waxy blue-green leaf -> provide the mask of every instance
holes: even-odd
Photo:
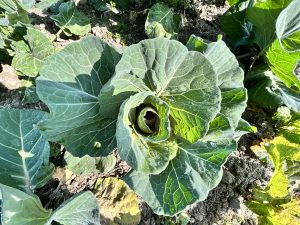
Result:
[[[40,201],[37,196],[28,194],[14,188],[1,184],[0,185],[0,200],[1,204],[0,211],[1,214],[0,219],[0,223],[3,225],[45,225],[52,211],[44,209]]]
[[[55,221],[65,225],[80,225],[85,224],[96,225],[100,225],[99,205],[93,193],[89,191],[80,193],[67,200],[53,212],[49,210],[44,209],[38,197],[34,195],[30,195],[14,188],[0,184],[0,198],[1,206],[0,211],[1,215],[0,219],[1,225],[51,225]]]
[[[50,40],[40,31],[34,28],[28,26],[23,28],[27,31],[22,35],[22,39],[17,41],[13,42],[13,45],[15,49],[15,55],[12,61],[12,65],[15,70],[26,76],[33,77],[37,76],[40,70],[44,63],[46,58],[54,52],[54,47]]]
[[[170,110],[167,104],[155,96],[150,92],[143,92],[132,96],[122,104],[118,118],[116,134],[118,146],[118,151],[122,159],[126,161],[133,169],[148,174],[157,174],[163,171],[167,166],[170,160],[174,158],[176,155],[178,147],[176,141],[172,138],[170,138],[171,132],[171,127],[169,118]],[[138,118],[142,112],[143,108],[148,110],[151,109],[154,111],[148,111],[149,122],[153,125],[150,129],[146,123],[145,126],[147,127],[146,132],[141,125],[137,123]],[[144,119],[147,119],[147,115],[143,115]],[[143,105],[147,105],[149,107],[143,107]]]
[[[133,171],[124,178],[126,183],[141,196],[153,210],[156,214],[163,215],[169,215],[171,216],[185,210],[187,206],[199,201],[205,200],[210,190],[217,186],[222,177],[222,166],[231,152],[233,152],[236,148],[236,142],[228,140],[223,140],[218,143],[212,142],[199,142],[195,144],[186,146],[184,145],[179,146],[177,157],[170,162],[168,167],[161,173],[157,175],[149,175],[135,171]]]
[[[48,221],[45,225],[51,225],[53,221],[57,222],[64,225],[81,225],[85,224],[92,225],[100,225],[99,203],[91,191],[87,191],[78,194],[69,199],[56,209],[51,216]]]
[[[281,11],[286,7],[287,7],[292,0],[266,0],[264,1],[256,1],[253,7],[247,10],[246,16],[248,21],[252,23],[253,27],[253,31],[255,36],[254,41],[259,45],[261,54],[265,53],[270,45],[275,40],[276,36],[275,28],[276,20]]]
[[[298,0],[293,0],[280,14],[277,19],[276,24],[276,33],[277,37],[279,40],[281,47],[288,51],[300,51],[300,1]]]
[[[125,49],[122,58],[116,67],[116,72],[112,79],[103,87],[99,96],[99,100],[102,106],[100,109],[103,116],[114,118],[119,109],[122,102],[133,94],[148,91],[153,92],[155,96],[159,97],[170,106],[170,114],[174,122],[173,130],[175,135],[189,142],[193,143],[205,135],[208,129],[209,122],[216,116],[220,108],[220,91],[217,85],[217,78],[210,62],[201,53],[192,51],[190,53],[187,48],[178,41],[170,40],[163,38],[157,38],[142,41]]]
[[[68,2],[62,3],[59,7],[59,13],[58,15],[54,15],[50,17],[55,23],[67,36],[71,36],[72,34],[80,36],[82,36],[86,34],[91,30],[91,26],[89,18],[77,9],[74,1],[70,1]]]
[[[149,38],[162,37],[177,39],[180,22],[180,15],[174,13],[173,9],[162,3],[156,3],[149,10],[145,25],[145,31],[147,35]]]
[[[47,113],[41,111],[29,110],[5,109],[0,109],[0,183],[16,188],[21,189],[29,193],[34,189],[43,185],[50,179],[53,172],[53,166],[49,164],[49,150],[50,150],[48,142],[42,136],[37,127],[38,122],[48,117]]]
[[[101,154],[107,154],[116,146],[115,139],[116,117],[111,119],[106,119],[99,114],[100,105],[98,100],[98,96],[102,87],[111,77],[114,73],[116,65],[120,58],[120,54],[113,48],[96,37],[89,37],[69,45],[62,50],[49,57],[40,72],[40,76],[37,80],[37,92],[41,100],[46,103],[50,110],[50,114],[49,119],[42,122],[39,125],[44,136],[50,140],[62,144],[75,156],[82,156],[86,154],[93,156],[97,156]]]
[[[0,8],[2,8],[6,13],[10,25],[13,25],[19,22],[26,23],[24,24],[28,24],[30,23],[30,19],[29,18],[28,13],[32,7],[35,3],[35,0],[0,0]]]
[[[205,57],[209,60],[213,68],[217,75],[218,81],[218,86],[220,87],[222,99],[221,102],[221,113],[227,118],[228,118],[233,129],[237,127],[240,120],[242,112],[245,110],[246,106],[247,98],[247,94],[246,90],[243,85],[244,73],[234,55],[226,45],[224,41],[221,40],[221,36],[216,42],[209,42],[199,37],[192,35],[188,41],[187,45],[190,50],[199,51],[203,53]]]
[[[248,92],[249,97],[249,101],[257,103],[262,106],[266,108],[276,108],[282,105],[285,105],[298,113],[300,110],[300,93],[297,88],[293,87],[289,88],[274,75],[269,69],[266,65],[264,65],[254,68],[248,72],[247,77],[247,82],[253,82],[255,85],[250,88]]]

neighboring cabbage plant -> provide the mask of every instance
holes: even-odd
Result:
[[[254,130],[240,117],[246,106],[247,96],[243,83],[243,72],[235,58],[222,40],[212,43],[208,43],[198,37],[191,37],[187,47],[177,41],[164,38],[149,39],[125,48],[122,53],[95,37],[89,37],[73,43],[48,58],[37,81],[37,91],[40,99],[46,103],[50,110],[49,119],[42,121],[39,125],[44,136],[52,141],[61,143],[75,156],[91,155],[96,156],[109,154],[116,146],[120,156],[133,170],[123,178],[127,184],[141,196],[157,214],[174,215],[184,210],[187,206],[206,198],[210,190],[217,186],[222,177],[222,167],[228,157],[237,147],[236,142],[242,134]]]
[[[221,25],[224,32],[229,36],[232,45],[239,56],[238,57],[245,66],[246,70],[250,68],[246,75],[247,85],[249,92],[249,101],[256,103],[265,108],[270,108],[274,109],[280,106],[285,105],[296,112],[300,112],[300,81],[299,77],[300,73],[300,0],[267,0],[263,1],[245,0],[229,1],[230,4],[236,3],[221,17]]]

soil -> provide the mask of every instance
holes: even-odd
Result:
[[[223,178],[218,187],[211,191],[207,199],[190,207],[187,213],[191,217],[190,224],[213,225],[219,224],[252,225],[257,224],[257,217],[245,207],[245,202],[251,195],[251,188],[254,184],[262,187],[266,186],[273,169],[263,166],[250,150],[251,146],[257,144],[264,138],[271,138],[275,135],[272,125],[271,127],[269,112],[249,108],[244,114],[244,118],[258,128],[258,133],[245,135],[240,141],[238,151],[231,155],[224,166]],[[135,43],[147,38],[144,32],[144,25],[148,10],[143,8],[141,4],[131,5],[131,10],[117,14],[112,12],[100,13],[94,10],[84,1],[80,1],[79,9],[91,19],[92,29],[89,35],[99,36],[113,46],[121,47]],[[190,35],[193,34],[214,42],[219,34],[223,34],[220,28],[219,18],[229,7],[224,0],[193,0],[190,7],[181,11],[182,17],[182,25],[179,38],[182,43],[186,43]],[[46,208],[55,208],[66,199],[83,190],[88,190],[92,189],[97,177],[111,176],[120,177],[128,171],[128,166],[118,158],[116,166],[109,174],[98,174],[77,176],[70,174],[62,168],[58,167],[55,177],[44,187],[37,190],[36,194],[40,197],[43,204]],[[22,91],[18,90],[20,82],[17,76],[5,65],[1,62],[0,85],[0,108],[22,108],[45,109],[42,103],[28,104],[22,104]],[[34,26],[44,32],[48,37],[53,38],[58,30],[48,15],[35,9],[31,14]],[[158,216],[153,213],[146,203],[142,202],[140,206],[142,213],[141,225],[171,224],[169,218]],[[69,38],[62,35],[54,42],[58,50],[78,38],[74,37]],[[51,159],[56,165],[60,165],[61,154]],[[177,218],[170,218],[175,222]]]

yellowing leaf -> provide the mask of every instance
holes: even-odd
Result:
[[[268,184],[267,188],[266,189],[269,194],[274,198],[283,198],[288,195],[288,179],[284,173],[283,167],[284,165],[284,161],[287,160],[299,160],[300,145],[293,143],[290,142],[282,136],[278,136],[272,141],[270,146],[266,148],[275,167],[274,175],[273,176]]]
[[[139,224],[141,217],[139,206],[139,201],[137,195],[133,191],[129,189],[123,181],[116,178],[108,177],[110,178],[99,178],[96,183],[94,191],[100,205],[101,211],[101,225],[111,225],[126,224],[135,225]]]

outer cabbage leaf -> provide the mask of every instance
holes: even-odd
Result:
[[[0,114],[0,183],[16,188],[24,190],[30,193],[37,187],[41,187],[51,178],[53,171],[53,164],[49,165],[49,152],[50,150],[49,145],[45,138],[43,138],[40,132],[37,128],[37,123],[42,120],[48,117],[47,113],[39,111],[31,110],[1,109]]]
[[[23,28],[27,31],[25,31],[22,40],[16,41],[13,43],[16,53],[13,59],[12,64],[15,70],[16,70],[27,76],[34,77],[38,75],[38,73],[42,66],[46,58],[54,52],[54,48],[51,42],[43,33],[38,30],[28,26]]]
[[[122,58],[116,67],[116,72],[112,79],[103,87],[99,96],[99,101],[104,107],[100,108],[102,115],[108,117],[115,117],[114,111],[117,113],[122,102],[130,96],[135,93],[145,92],[150,91],[167,103],[170,108],[170,114],[174,122],[174,132],[176,136],[192,143],[204,136],[208,130],[209,123],[216,115],[219,111],[220,107],[220,91],[217,85],[217,77],[209,61],[200,52],[189,52],[186,47],[179,42],[162,38],[156,38],[142,41],[125,49]]]
[[[78,194],[69,199],[56,209],[48,220],[48,222],[44,225],[48,225],[52,224],[52,221],[55,221],[65,225],[80,225],[84,224],[95,225],[100,225],[100,218],[98,201],[95,197],[91,191],[87,191]]]
[[[22,22],[28,24],[30,23],[30,18],[29,20],[28,12],[32,7],[35,3],[35,0],[0,0],[0,8],[1,8],[5,10],[9,21],[11,25],[15,24],[18,22]]]
[[[50,17],[55,23],[67,36],[71,36],[72,34],[80,36],[82,36],[86,34],[91,30],[91,26],[89,18],[87,16],[80,12],[77,9],[74,1],[70,1],[68,2],[62,3],[59,7],[59,13],[58,15],[54,15]]]
[[[296,86],[300,91],[300,81],[299,74],[297,75],[295,70],[300,60],[300,51],[296,52],[289,52],[285,50],[281,47],[278,39],[274,41],[268,50],[266,54],[267,60],[270,67],[274,74],[288,87]]]
[[[236,149],[236,142],[228,140],[224,140],[218,143],[201,142],[191,145],[183,145],[179,146],[178,154],[176,158],[170,161],[169,165],[163,172],[158,175],[149,175],[135,171],[133,171],[125,177],[125,182],[134,190],[143,197],[145,201],[149,204],[156,214],[163,215],[173,215],[182,211],[189,205],[203,200],[207,197],[209,190],[217,186],[222,177],[222,170],[221,168],[229,154]]]
[[[252,69],[248,72],[246,81],[251,85],[252,82],[255,85],[251,87],[248,92],[250,101],[257,103],[262,106],[266,108],[276,108],[282,105],[285,105],[298,113],[300,110],[300,95],[299,90],[295,87],[288,88],[285,84],[278,79],[269,69],[266,65],[262,65]]]
[[[289,6],[282,11],[278,17],[276,23],[276,34],[279,40],[281,47],[288,51],[300,51],[300,1],[298,0],[293,0],[289,5]]]
[[[99,108],[98,95],[102,87],[111,77],[120,58],[120,54],[113,48],[95,37],[89,37],[69,45],[59,52],[49,57],[40,72],[40,76],[37,80],[37,92],[41,100],[46,103],[50,110],[50,114],[49,119],[39,124],[43,134],[47,138],[52,141],[60,143],[66,147],[74,156],[81,156],[88,154],[92,156],[96,156],[102,154],[106,154],[115,147],[115,130],[116,118],[108,119],[101,117],[99,113]]]
[[[14,225],[18,224],[27,225],[50,225],[54,221],[58,222],[65,225],[79,225],[83,224],[100,225],[99,206],[97,201],[92,192],[83,192],[72,197],[65,202],[54,211],[44,209],[38,197],[34,195],[30,195],[16,189],[0,184],[1,218],[0,222],[4,225]]]
[[[221,102],[221,113],[229,120],[232,127],[234,129],[237,127],[241,117],[242,111],[243,113],[246,107],[247,97],[247,92],[243,85],[244,74],[243,70],[239,66],[238,62],[235,57],[235,56],[226,45],[224,41],[222,41],[220,36],[217,42],[209,42],[201,38],[192,35],[187,43],[188,49],[202,52],[212,65],[215,72],[216,72],[218,80],[218,86],[220,87],[222,99]]]
[[[1,203],[0,212],[1,214],[0,221],[2,225],[14,225],[18,224],[27,225],[45,225],[52,211],[44,209],[40,201],[37,196],[32,196],[14,188],[10,187],[0,184],[0,199]]]
[[[251,8],[254,4],[254,0],[243,0],[234,5],[228,10],[227,10],[225,14],[223,14],[220,20],[220,23],[223,31],[229,36],[234,47],[236,47],[240,45],[247,45],[251,41],[252,35],[252,29],[253,27],[251,23],[246,19],[246,15],[247,9]]]
[[[147,35],[149,38],[162,37],[177,39],[178,35],[179,25],[180,21],[180,17],[179,15],[174,13],[173,9],[169,7],[162,3],[157,3],[152,6],[149,11],[145,25],[145,31]]]
[[[248,9],[246,14],[247,20],[253,24],[253,30],[255,35],[254,40],[259,46],[262,54],[265,53],[270,45],[276,38],[275,27],[276,19],[280,13],[292,0],[266,0],[264,1],[257,1],[252,8]]]

